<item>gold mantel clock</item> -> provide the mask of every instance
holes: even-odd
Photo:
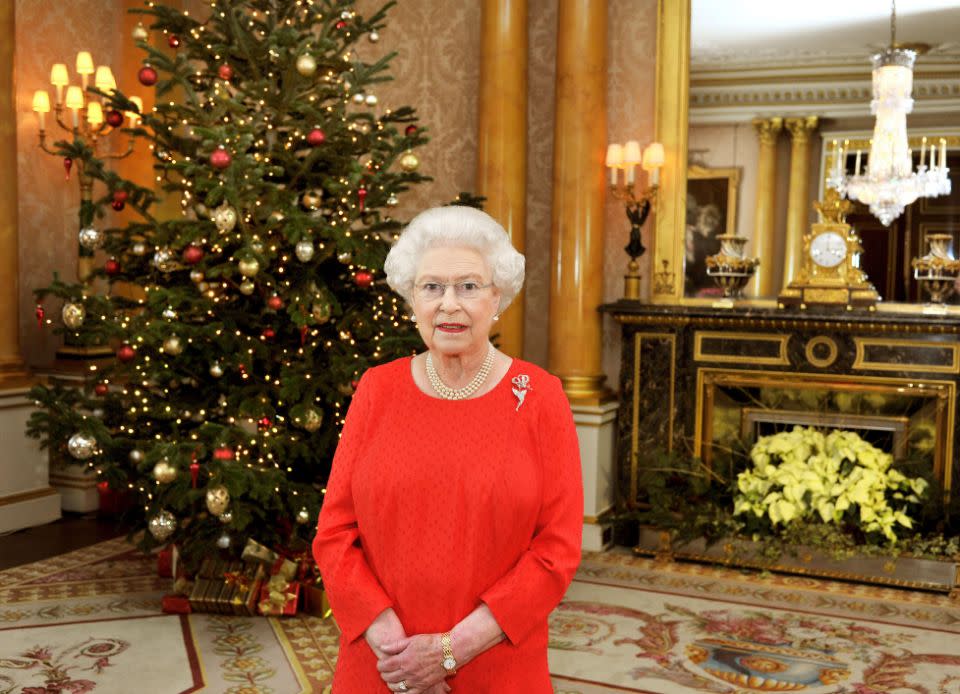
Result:
[[[844,221],[853,204],[841,198],[835,189],[827,189],[824,201],[815,202],[814,206],[820,218],[803,237],[802,263],[797,275],[779,295],[778,302],[781,308],[790,306],[804,308],[811,306],[860,307],[873,309],[879,299],[879,295],[859,266],[859,259],[863,251],[860,239],[855,230]]]

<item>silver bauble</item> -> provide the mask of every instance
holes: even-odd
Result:
[[[174,515],[168,511],[163,510],[148,520],[148,526],[149,530],[156,540],[163,542],[173,533],[176,528],[176,519]]]
[[[205,497],[206,505],[211,514],[218,516],[225,512],[230,501],[230,495],[226,487],[222,485],[216,485],[207,489]]]
[[[299,73],[304,76],[310,76],[314,74],[317,68],[317,65],[316,61],[312,55],[305,53],[296,58],[296,68]]]
[[[153,263],[156,268],[162,272],[172,272],[176,267],[176,262],[174,254],[167,248],[161,248],[156,251],[153,258]]]
[[[101,231],[93,227],[87,227],[80,230],[78,238],[80,246],[88,250],[95,250],[100,248],[103,243],[103,236]]]
[[[296,523],[303,525],[307,524],[310,520],[310,515],[308,510],[306,507],[302,507],[298,512],[296,516]]]
[[[359,104],[363,104],[365,99],[365,97],[363,93],[359,93],[354,94],[353,99],[354,103]]]
[[[301,240],[296,244],[295,251],[296,258],[302,262],[308,262],[314,257],[315,249],[311,240]]]
[[[63,305],[61,313],[62,319],[65,325],[71,329],[76,329],[80,327],[86,316],[85,307],[81,304],[69,302]]]
[[[249,280],[245,280],[239,285],[239,289],[242,294],[249,296],[254,292],[256,287],[255,283]]]
[[[162,313],[162,317],[168,320],[176,320],[177,316],[176,312],[172,308],[168,307]]]
[[[233,519],[233,515],[232,511],[228,509],[223,513],[218,516],[219,521],[225,525],[231,523]]]
[[[67,445],[68,450],[73,457],[80,460],[85,460],[93,456],[96,451],[96,439],[85,433],[79,432],[72,435],[69,439]]]
[[[214,211],[212,219],[219,230],[224,233],[232,231],[237,222],[237,213],[235,209],[229,205],[223,204]]]
[[[311,315],[318,324],[323,324],[329,321],[331,317],[331,305],[325,302],[317,302],[312,305],[311,310]]]
[[[353,17],[353,13],[351,11],[347,10],[343,10],[340,15],[342,20],[348,20],[352,18]]]
[[[183,350],[183,343],[177,335],[171,335],[164,340],[162,347],[164,352],[173,356],[179,355]]]
[[[387,205],[392,207],[398,205],[399,201],[396,195],[392,194],[388,198],[386,202]]]
[[[136,241],[131,246],[131,254],[138,256],[144,256],[147,252],[147,248],[145,243],[141,241]]]
[[[376,43],[379,41],[380,37],[378,33],[379,32],[373,31],[368,35],[368,40],[372,43]]]
[[[215,378],[221,378],[224,372],[222,367],[219,363],[215,363],[210,366],[209,370],[209,374]]]
[[[165,458],[154,465],[153,472],[153,476],[156,481],[162,484],[170,483],[177,477],[177,469],[169,463]]]
[[[128,458],[130,462],[136,465],[140,464],[144,458],[144,454],[142,450],[136,448],[129,451]]]
[[[231,544],[231,538],[227,533],[223,533],[216,541],[217,547],[224,550],[229,548]]]
[[[348,251],[344,251],[337,254],[338,261],[345,265],[349,265],[352,261],[353,257],[352,258],[352,253]]]
[[[97,407],[91,410],[91,414],[98,419],[102,419],[104,415],[104,411],[103,408]]]
[[[299,423],[305,431],[313,432],[320,428],[323,420],[322,413],[314,407],[309,407],[304,412]]]
[[[375,106],[378,102],[378,98],[373,94],[368,94],[365,98],[365,103],[369,106]]]
[[[203,281],[205,276],[203,272],[199,269],[195,269],[190,271],[190,279],[195,283],[199,283]]]
[[[137,26],[132,30],[132,38],[136,41],[146,41],[149,36],[147,29],[142,25],[144,24],[138,22]]]
[[[245,277],[253,277],[259,272],[260,268],[259,261],[255,258],[244,258],[238,262],[238,268],[241,274]]]

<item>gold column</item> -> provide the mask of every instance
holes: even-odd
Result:
[[[23,381],[27,376],[19,345],[18,240],[17,142],[16,131],[17,118],[14,76],[14,54],[15,32],[14,9],[16,3],[3,1],[0,5],[0,170],[3,174],[0,178],[0,327],[0,386],[9,386]]]
[[[523,253],[525,249],[526,193],[527,80],[527,55],[528,37],[526,0],[484,0],[482,10],[478,150],[478,193],[486,198],[484,209],[504,226],[517,250]],[[522,291],[501,318],[497,326],[500,347],[508,354],[522,358],[524,338],[524,295]]]
[[[812,202],[810,198],[810,154],[811,134],[818,126],[818,118],[814,116],[786,119],[785,125],[791,136],[791,149],[790,172],[782,286],[786,286],[796,275],[801,263],[802,239],[809,222],[809,213]]]
[[[774,286],[772,254],[774,249],[775,229],[776,153],[777,138],[783,126],[783,119],[779,117],[764,119],[755,119],[753,123],[760,141],[755,209],[753,255],[760,259],[759,271],[751,282],[751,294],[755,297],[770,297],[775,295],[779,288]]]
[[[575,400],[600,401],[605,395],[601,362],[601,317],[596,308],[602,303],[604,208],[605,197],[606,87],[607,3],[594,0],[560,0],[558,12],[552,218],[551,223],[551,260],[549,369],[561,379],[568,397]]]

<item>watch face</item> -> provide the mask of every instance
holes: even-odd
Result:
[[[840,234],[833,232],[825,232],[815,237],[810,244],[810,255],[813,262],[822,267],[835,267],[843,261],[847,254],[847,245],[845,239]]]
[[[448,657],[443,660],[442,664],[445,670],[452,670],[456,668],[456,662],[454,658]]]

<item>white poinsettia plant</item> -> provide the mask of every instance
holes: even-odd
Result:
[[[921,478],[909,478],[892,467],[894,457],[865,441],[854,432],[835,430],[825,433],[815,429],[797,426],[791,430],[760,438],[749,452],[754,467],[738,474],[734,514],[753,514],[758,518],[767,518],[774,527],[798,521],[819,521],[840,526],[852,521],[864,532],[882,534],[892,544],[896,544],[898,527],[913,528],[913,522],[907,511],[909,505],[919,503],[927,491],[928,482]]]

